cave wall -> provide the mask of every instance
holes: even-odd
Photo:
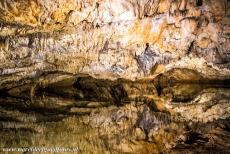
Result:
[[[213,78],[227,78],[230,74],[230,4],[229,0],[119,0],[25,0],[21,1],[15,0],[4,0],[0,2],[0,71],[1,75],[36,76],[39,72],[56,70],[74,73],[86,73],[95,77],[106,78],[120,78],[135,79],[147,77],[153,77],[157,75],[173,68],[187,68],[196,70],[206,77]]]

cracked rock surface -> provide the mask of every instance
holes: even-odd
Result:
[[[56,70],[72,73],[86,73],[98,78],[124,78],[133,80],[148,77],[153,77],[160,73],[173,68],[187,68],[196,70],[210,78],[225,78],[229,76],[230,48],[229,28],[230,2],[226,0],[155,0],[83,0],[58,0],[54,1],[32,0],[19,1],[13,0],[9,1],[5,0],[0,2],[0,48],[0,66],[2,75],[14,73],[22,76],[39,71]],[[164,68],[157,71],[153,68],[159,64]]]

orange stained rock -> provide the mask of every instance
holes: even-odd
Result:
[[[56,22],[60,22],[61,23],[65,22],[65,18],[66,19],[68,14],[70,10],[74,10],[75,8],[75,6],[67,3],[64,4],[58,9],[54,12],[52,13],[52,17]]]
[[[157,30],[154,30],[154,28],[151,22],[148,22],[137,20],[133,26],[129,29],[128,34],[134,36],[130,41],[129,39],[129,45],[131,44],[135,44],[136,42],[143,43],[149,43],[153,44],[156,43],[161,45],[162,47],[162,35],[164,31],[167,26],[165,22],[161,23],[161,24]],[[142,23],[143,22],[145,23]]]
[[[161,0],[159,4],[158,11],[158,13],[163,13],[168,11],[170,7],[170,2],[167,0]]]
[[[0,16],[0,18],[8,22],[20,22],[23,24],[25,24],[33,26],[39,23],[39,18],[41,15],[41,9],[39,5],[36,0],[31,0],[19,1],[15,0],[10,2],[2,1],[1,0],[0,5],[3,6],[4,9],[0,12],[4,14],[4,16]]]

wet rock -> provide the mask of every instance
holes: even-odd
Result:
[[[44,146],[53,147],[58,145],[68,147],[79,147],[82,153],[207,153],[229,153],[229,88],[230,62],[229,1],[225,0],[216,1],[212,0],[150,0],[107,0],[101,1],[85,0],[66,1],[68,0],[44,1],[40,0],[8,1],[0,1],[0,136],[0,147],[19,147]]]
[[[170,123],[170,118],[165,114],[154,113],[153,111],[150,111],[150,108],[146,107],[143,109],[143,113],[140,113],[139,118],[137,121],[137,123],[135,125],[136,127],[141,129],[145,134],[147,140],[148,140],[150,131],[152,130],[157,131],[161,126],[161,125]]]
[[[74,84],[73,86],[78,89],[82,91],[84,95],[84,98],[91,99],[96,99],[103,101],[122,102],[127,97],[127,93],[124,88],[122,84],[105,80],[92,80],[94,79],[90,77],[86,78],[79,78],[78,79]]]
[[[0,140],[3,146],[9,146],[9,143],[22,146],[34,146],[33,143],[35,142],[51,146],[58,144],[63,144],[70,146],[80,146],[82,151],[89,152],[93,150],[94,153],[105,153],[108,151],[113,151],[119,153],[125,152],[162,153],[176,153],[187,152],[188,148],[192,152],[202,152],[207,153],[212,146],[214,151],[220,150],[224,152],[228,150],[229,123],[229,112],[228,114],[229,102],[228,89],[225,88],[205,86],[201,88],[195,84],[187,85],[180,85],[176,84],[171,90],[174,90],[172,94],[187,97],[191,92],[191,100],[182,104],[172,102],[170,90],[165,89],[159,98],[152,80],[138,82],[123,80],[112,81],[108,80],[100,80],[90,77],[71,76],[61,73],[52,73],[39,77],[37,80],[45,82],[36,91],[32,99],[24,97],[17,97],[7,94],[0,99],[0,104],[1,118],[0,122],[1,136]],[[92,101],[92,96],[87,100],[78,100],[74,97],[70,95],[66,96],[60,95],[55,90],[52,94],[52,89],[56,88],[63,89],[76,86],[76,82],[80,83],[82,92],[86,87],[84,96],[88,96],[89,90],[87,87],[91,90],[103,88],[108,89],[118,83],[123,86],[128,95],[126,102],[119,105],[106,101],[102,102],[98,101]],[[26,133],[31,134],[29,139],[21,136]],[[115,89],[115,94],[123,91],[120,89]],[[106,96],[109,93],[100,93]],[[93,99],[98,100],[97,96]],[[45,88],[50,88],[49,91]],[[196,150],[193,149],[197,146]]]

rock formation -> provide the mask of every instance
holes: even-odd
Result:
[[[21,147],[78,147],[81,153],[141,153],[145,154],[160,153],[170,154],[189,153],[229,153],[230,145],[229,139],[230,103],[230,0],[224,0],[20,0],[1,0],[0,5],[0,129],[0,148]]]
[[[105,78],[123,78],[135,80],[140,78],[149,77],[173,68],[188,68],[196,70],[210,78],[218,78],[229,76],[229,63],[230,59],[229,46],[230,42],[229,37],[229,14],[230,1],[224,0],[217,1],[211,0],[124,0],[76,0],[48,1],[39,0],[9,1],[4,0],[0,4],[0,10],[2,15],[0,17],[0,52],[1,57],[0,66],[2,75],[14,73],[22,76],[31,75],[37,71],[42,71],[57,70],[72,73],[86,73],[96,77]],[[152,69],[156,64],[161,64],[166,68],[156,73]]]

